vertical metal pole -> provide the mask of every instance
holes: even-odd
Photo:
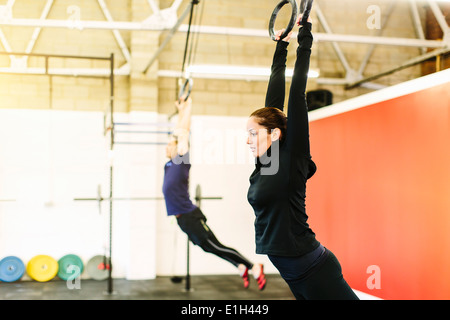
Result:
[[[191,291],[190,284],[190,268],[189,270],[190,264],[190,256],[189,258],[190,250],[190,241],[188,236],[187,238],[187,269],[185,285],[185,291]]]
[[[190,291],[194,291],[193,290],[190,286],[190,241],[188,236],[187,239],[187,258],[186,269],[187,269],[186,273],[185,290],[186,292]],[[196,204],[200,209],[201,202],[200,204],[201,194],[201,190],[199,186],[197,186],[196,193]]]
[[[108,294],[112,294],[113,290],[112,269],[113,269],[112,262],[112,231],[113,209],[113,162],[111,158],[110,167],[110,181],[109,204],[110,213],[109,218],[109,263],[108,286]],[[110,103],[111,125],[111,131],[110,151],[112,154],[114,147],[114,124],[113,120],[114,102],[114,55],[112,52],[111,56],[110,61],[111,74],[110,72]]]

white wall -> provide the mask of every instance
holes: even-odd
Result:
[[[254,168],[253,159],[246,144],[246,134],[245,130],[247,118],[233,117],[194,116],[192,123],[191,150],[191,160],[192,164],[190,180],[190,188],[191,198],[194,198],[196,185],[201,185],[202,195],[206,197],[223,197],[223,200],[203,200],[200,207],[208,219],[207,223],[216,236],[224,245],[234,248],[255,263],[264,263],[268,272],[276,271],[265,256],[255,255],[254,232],[254,215],[251,207],[247,201],[247,192],[249,185],[249,177]],[[179,229],[174,218],[165,217],[164,205],[158,216],[158,250],[157,273],[163,275],[184,274],[186,270],[186,236]],[[190,273],[195,274],[231,274],[236,273],[236,269],[229,263],[211,254],[203,252],[199,247],[191,245],[190,256]],[[161,182],[163,172],[161,170]]]
[[[0,203],[0,256],[14,255],[23,259],[25,263],[35,255],[48,254],[58,259],[68,253],[79,254],[84,260],[102,251],[103,239],[102,221],[105,216],[100,216],[92,204],[75,204],[72,199],[79,195],[95,194],[97,185],[106,179],[106,168],[102,165],[105,161],[105,146],[102,135],[98,130],[95,114],[87,116],[81,113],[22,110],[0,110],[0,199],[16,199],[15,203]]]
[[[100,215],[97,202],[75,202],[74,198],[96,198],[99,184],[105,198],[109,194],[109,163],[114,162],[114,197],[162,197],[161,191],[165,158],[164,146],[133,145],[116,145],[112,158],[109,149],[109,140],[103,136],[103,114],[95,112],[75,112],[39,110],[0,110],[0,199],[16,199],[16,202],[0,202],[0,258],[10,255],[18,256],[26,263],[35,255],[46,254],[58,259],[69,253],[79,255],[85,263],[93,256],[107,252],[109,244],[109,202],[102,203]],[[208,219],[208,224],[222,243],[238,250],[252,261],[265,263],[267,272],[276,272],[266,257],[254,254],[253,212],[246,199],[249,176],[253,169],[252,159],[245,144],[245,118],[193,116],[191,146],[192,162],[190,191],[193,200],[196,184],[201,185],[204,196],[221,196],[224,200],[202,201],[202,209]],[[115,201],[113,208],[113,276],[118,278],[147,279],[160,275],[183,275],[186,269],[186,236],[179,229],[174,218],[166,216],[164,201]],[[191,274],[227,274],[237,272],[232,265],[191,244]],[[115,121],[166,122],[166,117],[146,112],[135,112],[128,114],[115,114]],[[167,135],[122,135],[115,137],[121,141],[167,141]]]

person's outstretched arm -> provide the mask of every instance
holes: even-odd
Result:
[[[287,48],[289,44],[289,40],[292,33],[291,33],[283,40],[279,39],[279,37],[284,30],[281,30],[276,33],[277,40],[278,39],[276,47],[271,68],[271,74],[266,95],[265,107],[274,107],[280,109],[282,112],[284,108],[285,96],[285,77],[287,54]]]
[[[178,141],[177,147],[177,151],[180,156],[185,155],[189,150],[189,140],[191,121],[192,104],[192,100],[190,97],[186,102],[183,98],[178,102],[176,102],[176,106],[178,110],[178,118],[177,123],[174,130],[174,136],[176,136]]]
[[[306,100],[306,88],[310,63],[311,49],[313,41],[313,37],[311,31],[312,26],[309,22],[299,29],[298,40],[299,46],[297,49],[297,58],[294,69],[294,73],[291,85],[288,108],[288,114],[287,137],[291,150],[297,154],[308,156],[310,155],[309,130],[308,115]]]

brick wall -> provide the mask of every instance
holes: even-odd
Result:
[[[178,32],[146,74],[141,73],[168,33],[136,31],[120,31],[131,54],[131,76],[117,76],[115,80],[115,111],[155,111],[168,114],[174,111],[173,102],[177,93],[176,78],[157,77],[157,70],[181,70],[186,34]],[[21,108],[83,110],[100,111],[107,107],[109,102],[109,83],[107,79],[97,79],[54,77],[51,82],[46,76],[0,75],[0,108]],[[229,116],[244,116],[263,104],[266,86],[265,82],[196,79],[192,96],[195,101],[194,114],[205,114]],[[215,35],[200,35],[195,58],[195,63],[210,64],[230,64],[252,66],[270,66],[274,45],[268,38]],[[123,66],[126,61],[111,31],[43,28],[33,49],[35,53],[69,54],[107,57],[114,52],[116,68]],[[203,25],[261,29],[267,29],[270,13],[278,1],[239,0],[214,0],[204,2]],[[364,0],[343,2],[337,5],[335,0],[317,0],[334,33],[372,35],[375,31],[367,30],[366,23],[369,16],[366,10],[374,1]],[[377,46],[363,75],[371,75],[393,67],[418,54],[418,48]],[[321,71],[321,77],[338,78],[345,76],[345,71],[330,43],[319,43],[314,45],[311,67]],[[115,21],[141,21],[153,13],[146,0],[105,0]],[[82,20],[105,20],[102,11],[95,1],[68,1],[56,0],[49,14],[48,19],[71,19],[74,12],[68,12],[69,6],[77,6]],[[416,38],[407,2],[398,2],[382,36]],[[1,27],[13,51],[24,52],[33,33],[34,28]],[[19,18],[38,18],[46,1],[17,0],[14,6],[13,16]],[[363,88],[348,90],[341,86],[324,86],[311,79],[307,90],[328,89],[334,93],[334,102],[341,101],[370,91]],[[339,43],[341,48],[352,69],[358,70],[361,61],[368,49],[368,45],[349,44]],[[375,81],[385,85],[391,85],[421,76],[420,67],[413,67]],[[52,61],[53,67],[96,68],[109,68],[104,62],[60,59]],[[28,66],[42,67],[44,61],[30,57]],[[314,31],[325,32],[318,22],[317,17],[313,13]],[[0,56],[0,67],[8,67],[10,63],[8,56]],[[292,43],[287,65],[293,66],[294,47]],[[172,4],[173,0],[160,0],[160,8],[166,8]],[[387,9],[388,1],[378,1],[382,12]],[[183,12],[189,1],[183,1],[178,13]],[[284,25],[286,18],[281,13],[279,23]],[[0,50],[4,51],[4,46],[0,43]]]

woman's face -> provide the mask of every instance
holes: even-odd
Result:
[[[259,157],[263,155],[268,149],[271,146],[273,137],[264,126],[262,126],[257,122],[255,117],[249,117],[247,124],[247,131],[248,135],[247,142],[254,157]]]

